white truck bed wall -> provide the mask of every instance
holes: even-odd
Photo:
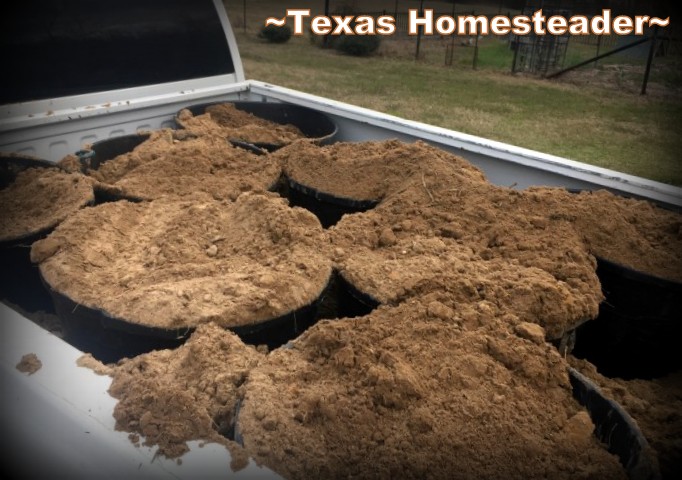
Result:
[[[393,138],[409,141],[420,139],[460,155],[482,169],[493,183],[521,189],[534,185],[557,186],[579,189],[593,189],[604,188],[629,196],[651,200],[668,207],[682,208],[682,188],[677,187],[551,155],[446,129],[411,121],[344,103],[257,81],[250,80],[216,87],[193,84],[191,89],[181,89],[161,95],[140,96],[137,90],[135,99],[113,101],[104,94],[92,95],[92,104],[76,109],[62,108],[31,114],[23,113],[0,119],[0,151],[23,153],[55,161],[95,141],[139,131],[174,126],[173,116],[182,108],[197,103],[238,100],[285,102],[313,108],[329,115],[339,126],[338,141],[358,141]]]
[[[0,409],[0,427],[5,439],[2,458],[2,472],[15,474],[12,478],[39,479],[119,479],[217,478],[253,479],[281,478],[269,470],[261,468],[252,462],[244,469],[233,473],[230,467],[231,456],[224,446],[216,444],[201,445],[195,441],[189,443],[190,451],[182,457],[181,464],[156,454],[156,448],[136,447],[128,438],[128,433],[115,430],[113,411],[116,401],[107,391],[111,383],[111,377],[97,375],[90,369],[76,366],[76,361],[83,353],[51,334],[0,302],[1,333],[0,346]],[[26,353],[36,353],[43,366],[35,373],[29,376],[16,370],[16,364]]]

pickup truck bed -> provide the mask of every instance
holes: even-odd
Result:
[[[175,114],[183,107],[198,103],[235,100],[291,103],[315,109],[328,115],[338,124],[338,141],[356,141],[395,138],[410,141],[420,139],[460,155],[482,169],[493,183],[522,189],[532,185],[561,186],[578,189],[606,188],[615,192],[650,200],[669,207],[682,208],[682,189],[526,149],[396,117],[254,80],[246,80],[230,25],[221,2],[202,2],[209,6],[225,32],[225,55],[229,55],[231,72],[150,85],[141,85],[4,104],[0,116],[0,151],[29,154],[55,161],[89,143],[114,136],[171,126]],[[66,478],[161,478],[226,477],[229,473],[230,455],[223,447],[209,444],[201,448],[195,441],[181,463],[154,456],[154,449],[133,446],[126,433],[115,431],[112,413],[116,401],[106,392],[111,380],[76,365],[76,360],[82,353],[6,306],[0,303],[0,377],[2,381],[2,430],[5,440],[4,461],[21,471],[23,478],[43,478],[59,476]],[[42,368],[30,377],[14,368],[23,355],[34,352],[42,361]],[[276,475],[252,464],[247,469],[232,474],[236,478],[263,478]]]

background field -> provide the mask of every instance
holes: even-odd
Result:
[[[682,185],[682,98],[681,53],[672,47],[667,56],[656,59],[647,95],[639,95],[646,54],[623,55],[580,69],[557,80],[548,80],[509,72],[513,55],[506,38],[488,36],[479,38],[477,70],[473,70],[473,47],[462,45],[464,38],[422,38],[419,60],[415,59],[415,38],[385,37],[377,55],[365,58],[352,57],[317,47],[309,35],[293,38],[286,44],[269,44],[259,39],[257,34],[268,16],[284,16],[286,8],[312,8],[313,14],[322,13],[324,2],[295,0],[285,2],[270,0],[251,0],[246,3],[246,18],[243,1],[226,1],[228,14],[235,28],[247,78],[256,79],[378,110],[383,112],[533,149],[675,185]],[[478,14],[498,14],[499,2],[467,4],[457,2],[457,13],[474,11]],[[357,8],[365,11],[394,13],[395,0],[372,0],[368,2],[355,2]],[[595,46],[576,42],[567,53],[567,63],[594,56]],[[451,3],[432,1],[424,4],[437,12],[450,13]],[[397,1],[399,12],[419,7],[419,1]],[[331,1],[332,10],[345,3],[354,3]],[[452,65],[445,64],[451,50]]]

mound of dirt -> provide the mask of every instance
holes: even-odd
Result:
[[[600,298],[597,290],[581,289],[558,279],[540,268],[525,266],[499,258],[484,260],[470,248],[450,238],[413,235],[399,239],[389,233],[383,233],[374,248],[357,247],[348,255],[340,255],[336,260],[343,278],[362,292],[383,304],[396,305],[412,297],[422,297],[431,293],[438,293],[443,303],[463,315],[481,311],[496,315],[509,314],[540,325],[546,330],[549,339],[558,339],[585,321],[595,317]],[[394,243],[387,238],[397,238]]]
[[[106,372],[114,378],[109,391],[111,395],[119,400],[114,411],[117,429],[131,433],[131,439],[137,442],[142,435],[146,446],[159,446],[159,453],[171,458],[178,457],[188,451],[187,442],[193,440],[211,441],[229,446],[233,459],[232,466],[235,470],[246,465],[247,457],[239,446],[225,437],[233,427],[238,398],[238,390],[245,380],[249,372],[263,357],[255,348],[245,345],[233,334],[213,324],[199,326],[187,342],[176,350],[164,350],[151,352],[131,359],[124,359]]]
[[[425,183],[416,182],[407,189],[386,200],[381,213],[394,221],[410,216],[422,228],[426,226],[442,235],[466,236],[474,231],[480,248],[504,251],[515,258],[528,257],[521,251],[528,251],[530,245],[550,239],[543,262],[554,271],[561,271],[561,261],[549,266],[546,257],[572,251],[571,242],[566,245],[558,231],[551,235],[552,229],[563,223],[563,230],[574,229],[591,254],[648,274],[676,281],[682,280],[682,214],[661,209],[647,201],[621,197],[604,190],[575,194],[561,188],[532,188],[519,192],[508,188],[485,185],[450,187],[446,177],[437,174],[427,175]]]
[[[175,119],[178,125],[189,132],[199,135],[203,135],[208,133],[217,135],[225,139],[243,141],[249,143],[283,146],[306,136],[298,128],[291,124],[284,125],[261,118],[247,112],[240,110],[230,103],[207,106],[205,113],[194,116],[189,109],[182,109]]]
[[[29,168],[17,174],[13,182],[0,191],[0,203],[2,211],[0,215],[0,242],[11,242],[43,233],[55,227],[71,215],[94,201],[92,181],[80,174],[66,172],[57,168]]]
[[[384,200],[375,210],[343,217],[330,231],[337,267],[345,278],[350,279],[355,287],[371,295],[378,290],[374,285],[380,283],[386,291],[380,296],[392,302],[410,292],[421,292],[439,288],[447,283],[432,273],[436,263],[441,264],[436,270],[453,282],[471,282],[471,288],[479,289],[468,297],[474,304],[484,300],[508,306],[510,313],[522,313],[545,327],[552,339],[583,322],[596,317],[602,297],[594,259],[589,253],[582,238],[571,223],[539,208],[525,208],[529,201],[527,193],[483,183],[459,183],[454,189],[450,180],[454,174],[445,169],[431,171]],[[512,291],[493,290],[481,271],[489,271],[499,282],[520,285],[529,280],[539,288],[524,293],[523,287]],[[430,267],[418,268],[419,258],[432,258]],[[421,245],[414,242],[415,237],[431,239]],[[364,261],[363,257],[371,258],[375,265]],[[384,269],[394,267],[389,276]],[[462,258],[457,252],[465,252]]]
[[[323,147],[319,147],[309,142],[296,142],[276,152],[275,156],[282,160],[285,174],[292,180],[307,187],[336,197],[360,201],[379,201],[393,193],[402,189],[408,182],[420,181],[422,175],[435,169],[448,168],[457,174],[458,183],[453,183],[452,188],[456,188],[459,183],[478,183],[486,181],[483,173],[462,158],[419,141],[411,144],[395,140],[354,143],[342,142]]]
[[[624,478],[626,472],[595,438],[589,415],[573,400],[564,359],[544,339],[554,339],[597,315],[602,296],[594,254],[665,278],[674,278],[680,264],[680,216],[639,201],[623,199],[607,193],[573,194],[562,189],[536,188],[520,191],[489,184],[481,172],[460,158],[420,142],[409,144],[395,141],[342,144],[322,148],[300,141],[262,158],[229,146],[216,120],[209,113],[195,117],[181,112],[187,131],[158,133],[128,157],[92,173],[113,187],[145,190],[141,179],[159,186],[162,198],[146,203],[113,202],[77,212],[31,250],[47,283],[76,302],[140,325],[164,328],[199,327],[188,343],[175,352],[154,352],[120,364],[111,393],[120,398],[119,427],[162,446],[165,456],[182,455],[187,439],[215,440],[232,423],[237,396],[243,403],[237,426],[250,456],[289,478],[403,477],[408,478]],[[294,341],[258,359],[235,339],[214,329],[254,324],[286,314],[317,299],[329,280],[333,263],[347,281],[385,305],[366,317],[320,322]],[[218,165],[195,160],[220,144],[219,150],[272,165],[284,164],[288,175],[307,186],[340,197],[381,202],[374,210],[346,216],[326,233],[311,213],[290,207],[275,194],[239,192],[259,188],[249,183],[213,191],[208,180],[221,167],[242,180],[269,167]],[[221,382],[214,365],[235,364],[238,381]],[[185,193],[170,192],[186,177]],[[657,415],[650,427],[666,421]]]
[[[430,309],[415,301],[393,308],[384,307],[363,318],[319,322],[288,348],[276,350],[251,371],[243,388],[244,397],[237,424],[246,449],[258,461],[288,478],[535,478],[625,478],[625,473],[617,458],[607,453],[592,434],[594,428],[586,412],[573,400],[564,362],[555,349],[541,342],[544,335],[528,336],[527,323],[516,326],[523,339],[506,322],[489,319],[481,328],[465,329],[457,312],[444,320],[429,313]]]
[[[151,137],[131,151],[104,162],[98,169],[87,169],[86,173],[99,181],[98,188],[108,193],[124,198],[150,200],[166,196],[185,196],[203,192],[210,198],[218,200],[228,199],[233,200],[243,192],[267,190],[275,185],[281,174],[281,165],[268,155],[258,155],[234,146],[218,135],[206,133],[200,136],[169,130],[152,132]],[[73,156],[68,156],[60,162],[64,167],[72,164]]]
[[[40,264],[41,274],[52,288],[79,304],[103,310],[112,316],[134,324],[169,329],[192,327],[211,321],[225,327],[252,325],[290,313],[315,301],[326,286],[331,273],[331,264],[326,234],[315,217],[303,209],[291,208],[275,194],[242,194],[235,203],[200,200],[163,199],[137,204],[123,201],[103,204],[80,212],[72,216],[45,239],[33,244],[31,260]]]
[[[558,217],[571,222],[584,238],[590,250],[594,255],[644,273],[682,283],[682,214],[663,209],[647,201],[618,196],[605,190],[600,190],[592,192],[586,191],[575,194],[559,188],[533,188],[528,190],[530,199],[543,210],[548,210],[553,217]]]

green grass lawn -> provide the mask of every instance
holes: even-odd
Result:
[[[402,117],[448,128],[676,185],[682,185],[682,147],[680,123],[682,119],[682,99],[678,96],[654,95],[642,96],[606,87],[578,86],[567,83],[508,74],[511,55],[506,43],[495,37],[483,37],[480,42],[478,70],[471,69],[472,47],[456,46],[453,66],[445,67],[444,62],[447,39],[430,39],[423,44],[423,58],[414,62],[414,40],[384,40],[378,56],[366,58],[351,57],[315,47],[309,37],[298,37],[285,44],[274,45],[265,43],[257,38],[258,17],[281,14],[281,5],[264,0],[263,5],[276,5],[269,11],[265,8],[247,15],[249,29],[245,33],[237,28],[238,42],[247,77],[370,108]],[[240,14],[227,8],[231,18]]]

